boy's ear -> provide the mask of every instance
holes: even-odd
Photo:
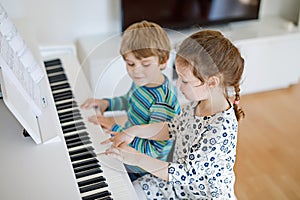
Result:
[[[207,81],[207,85],[210,87],[215,87],[219,86],[220,82],[220,81],[219,77],[215,76],[211,76]]]
[[[166,68],[167,62],[169,58],[170,57],[165,57],[159,64],[159,66],[160,70],[164,70]]]
[[[165,56],[160,62],[160,64],[166,64],[169,58],[169,56]]]
[[[159,64],[159,68],[160,70],[164,70],[166,67],[166,63],[162,63],[164,64]]]

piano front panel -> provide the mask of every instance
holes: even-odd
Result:
[[[109,136],[103,132],[101,128],[86,121],[87,117],[95,114],[94,110],[82,110],[78,107],[85,99],[92,96],[91,92],[80,66],[73,57],[66,56],[59,59],[45,61],[45,66],[61,126],[63,132],[63,136],[72,166],[74,173],[74,177],[78,187],[82,200],[103,199],[107,200],[114,199],[137,199],[135,192],[122,163],[115,159],[103,155],[97,158],[97,153],[104,152],[107,147],[100,145],[100,142]]]

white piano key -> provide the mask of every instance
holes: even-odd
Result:
[[[102,188],[95,190],[84,193],[81,194],[81,197],[87,197],[87,196],[102,192],[106,191],[111,192],[107,189],[109,188]]]
[[[67,80],[62,80],[64,81],[55,82],[50,84],[50,86],[53,86],[65,83],[69,83],[68,82]]]
[[[57,76],[55,75],[66,74],[62,71],[58,72],[52,73],[49,75],[48,76],[48,77]]]

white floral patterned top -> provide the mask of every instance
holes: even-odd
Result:
[[[228,110],[210,116],[200,117],[194,115],[195,103],[190,103],[182,109],[181,113],[168,123],[170,136],[176,140],[173,158],[173,162],[169,162],[169,182],[165,181],[150,174],[148,174],[136,180],[140,184],[148,199],[231,199],[236,199],[234,192],[234,187],[235,177],[233,169],[236,155],[236,147],[238,127],[238,123],[232,106]]]

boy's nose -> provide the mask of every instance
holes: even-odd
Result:
[[[133,70],[134,73],[140,73],[142,70],[142,66],[140,65],[136,65]]]

